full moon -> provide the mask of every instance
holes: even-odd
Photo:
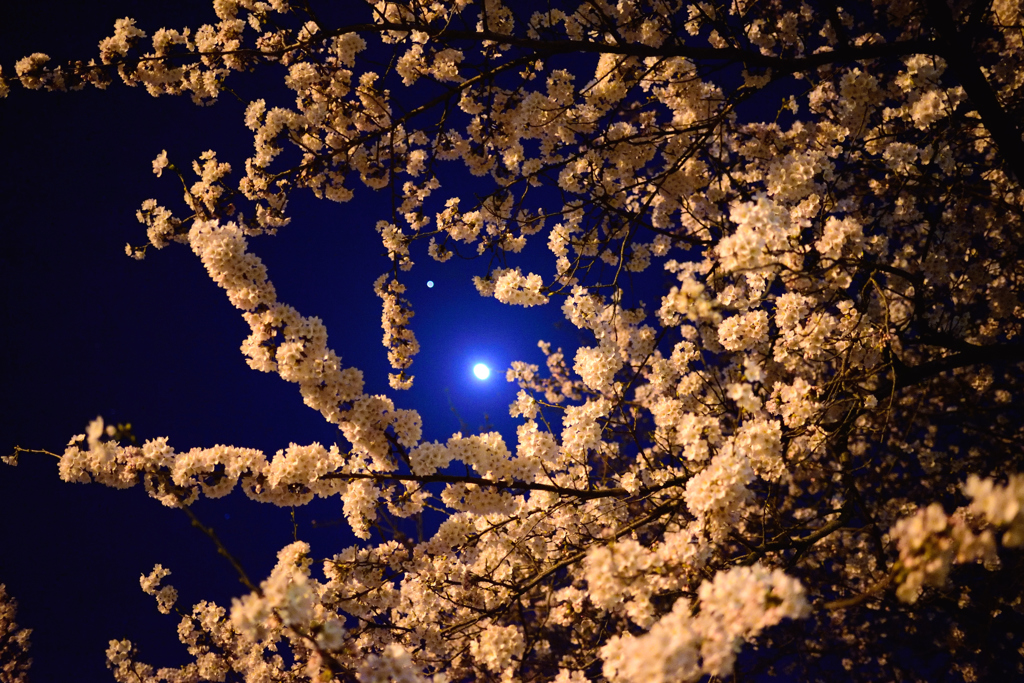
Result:
[[[488,378],[490,374],[490,370],[487,365],[481,363],[477,363],[473,368],[473,372],[476,377],[481,380],[484,380]]]

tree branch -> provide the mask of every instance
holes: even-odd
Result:
[[[505,490],[533,490],[550,492],[586,500],[613,497],[625,497],[630,495],[629,491],[620,487],[591,490],[579,490],[535,482],[497,481],[479,477],[460,475],[446,475],[442,474],[424,475],[389,473],[353,473],[335,472],[321,476],[320,479],[368,479],[376,481],[395,481],[429,483],[465,483]]]
[[[928,0],[927,7],[929,17],[938,31],[943,45],[940,52],[963,87],[971,102],[981,115],[983,124],[990,134],[1004,160],[1019,183],[1024,181],[1024,144],[1021,139],[1021,131],[1011,117],[1007,116],[994,91],[985,77],[973,53],[973,46],[960,35],[953,16],[945,0]]]

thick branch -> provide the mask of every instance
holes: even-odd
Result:
[[[336,472],[323,475],[320,479],[368,479],[378,481],[402,481],[426,483],[465,483],[500,489],[545,491],[585,500],[612,497],[625,497],[630,495],[626,489],[620,487],[591,490],[579,490],[542,483],[514,481],[497,481],[484,478],[460,475],[446,475],[442,474],[424,475],[389,473],[348,473]]]
[[[1021,138],[1021,131],[1011,117],[1007,116],[994,91],[988,82],[973,54],[972,46],[958,31],[954,18],[945,0],[928,0],[927,6],[930,18],[944,43],[941,53],[964,89],[974,107],[980,114],[984,125],[991,135],[1001,155],[1019,183],[1024,181],[1024,145]]]
[[[964,342],[960,345],[961,351],[947,357],[913,366],[907,366],[897,361],[894,367],[896,372],[895,389],[899,390],[919,383],[946,372],[959,368],[982,364],[988,365],[1024,363],[1024,344],[1006,344],[986,346],[978,346]]]
[[[884,578],[867,588],[864,592],[845,599],[839,599],[825,603],[823,607],[827,610],[838,610],[845,609],[859,605],[881,592],[885,591],[891,584],[896,575],[897,567],[894,567]]]

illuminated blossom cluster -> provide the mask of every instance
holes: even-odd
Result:
[[[989,529],[977,535],[966,524],[963,515],[947,516],[939,504],[933,503],[911,515],[899,520],[892,529],[892,535],[897,539],[900,553],[900,569],[896,594],[901,601],[912,603],[917,601],[924,586],[943,588],[946,584],[953,564],[983,560],[988,567],[993,568],[998,565],[994,536]]]
[[[802,586],[779,570],[771,571],[756,565],[752,567],[741,567],[717,574],[713,581],[704,581],[699,588],[696,616],[689,600],[679,599],[671,611],[640,636],[627,634],[613,637],[602,649],[605,676],[614,681],[695,681],[708,674],[721,675],[732,671],[738,644],[786,618],[799,618],[807,615],[809,608]]]
[[[964,487],[965,494],[973,499],[970,508],[974,512],[983,516],[985,520],[994,525],[1006,529],[1001,541],[1006,547],[1018,547],[1024,545],[1024,476],[1018,474],[1010,475],[1007,485],[998,485],[991,479],[982,479],[972,474],[967,480]]]
[[[391,367],[400,371],[389,375],[389,381],[392,389],[407,389],[412,386],[413,377],[405,373],[412,363],[412,357],[418,353],[420,346],[409,323],[414,314],[403,295],[406,287],[396,280],[383,275],[374,284],[374,291],[382,301],[382,326],[384,330],[383,342],[388,351],[388,356]]]
[[[622,361],[617,350],[614,346],[606,344],[595,348],[581,347],[576,354],[574,370],[591,390],[599,391],[603,388],[610,385],[616,373],[622,366]]]
[[[711,531],[716,534],[723,534],[737,522],[745,504],[751,500],[752,494],[747,485],[753,480],[754,474],[746,454],[738,452],[734,445],[727,444],[712,458],[708,467],[689,480],[686,485],[685,498],[689,510],[707,523]]]
[[[502,303],[520,305],[526,307],[541,305],[547,303],[548,299],[541,291],[543,284],[539,275],[533,273],[524,276],[518,268],[513,270],[506,270],[496,275],[494,286],[494,297]]]
[[[484,629],[479,638],[471,644],[471,654],[481,665],[492,672],[499,673],[508,669],[513,663],[513,659],[521,657],[524,649],[523,639],[521,629],[513,625],[503,627],[495,625],[490,625]]]
[[[17,610],[17,601],[8,593],[5,585],[0,583],[0,678],[6,682],[15,683],[27,683],[32,660],[28,655],[32,630],[20,627],[15,621]]]
[[[177,600],[178,595],[176,589],[171,585],[160,586],[162,579],[169,575],[170,571],[157,564],[149,575],[144,575],[140,577],[140,584],[144,593],[154,596],[156,598],[158,611],[164,614],[169,614]]]

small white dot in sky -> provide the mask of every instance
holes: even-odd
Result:
[[[482,363],[479,363],[473,366],[473,372],[476,377],[481,380],[485,380],[489,377],[490,373],[488,366]]]
[[[432,281],[428,281],[427,284],[428,288],[433,288],[434,284],[434,282]]]

